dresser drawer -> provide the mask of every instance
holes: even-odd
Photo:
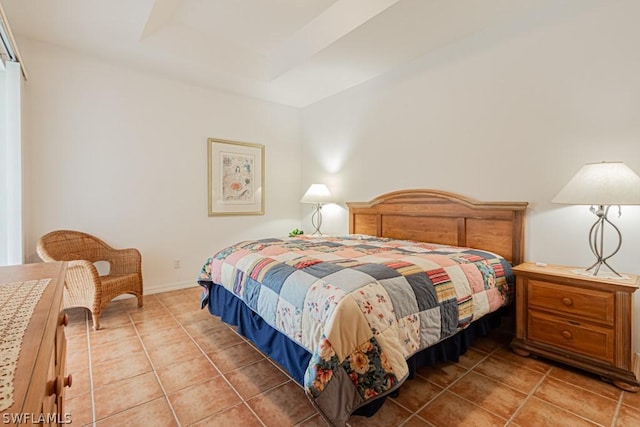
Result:
[[[49,359],[49,364],[47,374],[47,381],[44,396],[42,396],[42,414],[56,414],[58,409],[57,407],[58,401],[56,391],[57,367],[55,361],[55,355],[52,353]],[[48,422],[43,424],[47,426],[52,423]]]
[[[575,287],[531,279],[527,280],[527,287],[528,303],[529,307],[542,309],[555,312],[568,314],[582,319],[595,321],[609,325],[613,325],[615,313],[615,302],[613,293]]]
[[[583,324],[559,317],[531,310],[528,314],[528,339],[562,348],[610,363],[614,362],[614,332],[613,328],[600,327],[590,324]]]

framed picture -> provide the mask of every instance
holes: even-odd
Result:
[[[208,216],[239,215],[264,215],[264,145],[208,138]]]

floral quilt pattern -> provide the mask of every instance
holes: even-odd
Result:
[[[307,395],[328,421],[335,425],[344,425],[352,412],[360,406],[397,388],[408,376],[406,359],[415,353],[447,338],[489,312],[493,312],[508,302],[513,280],[510,264],[494,253],[474,249],[356,235],[336,237],[306,237],[245,241],[219,251],[203,265],[199,278],[200,285],[223,285],[272,326],[309,351],[313,355],[306,371],[304,384]]]

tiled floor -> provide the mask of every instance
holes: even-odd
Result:
[[[67,390],[66,411],[71,414],[73,425],[121,426],[325,426],[324,422],[306,398],[302,389],[275,365],[223,323],[198,307],[200,289],[189,289],[146,296],[144,308],[138,309],[134,298],[112,302],[101,317],[102,330],[90,331],[91,321],[83,309],[69,310],[70,323],[67,329],[68,352],[67,371],[73,373],[73,386]],[[640,426],[640,394],[628,393],[589,375],[544,361],[516,356],[508,348],[509,336],[497,332],[475,342],[472,348],[458,361],[420,370],[418,376],[404,384],[398,398],[388,399],[381,410],[371,418],[351,416],[349,426],[594,426]]]

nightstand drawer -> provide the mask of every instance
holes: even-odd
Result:
[[[528,291],[528,305],[531,307],[567,314],[587,320],[591,320],[611,325],[614,323],[615,308],[614,294],[611,292],[606,292],[569,286],[536,280],[530,279],[527,281]]]
[[[614,363],[614,330],[589,324],[583,324],[532,310],[528,314],[528,339],[551,345],[605,361],[609,363]]]

